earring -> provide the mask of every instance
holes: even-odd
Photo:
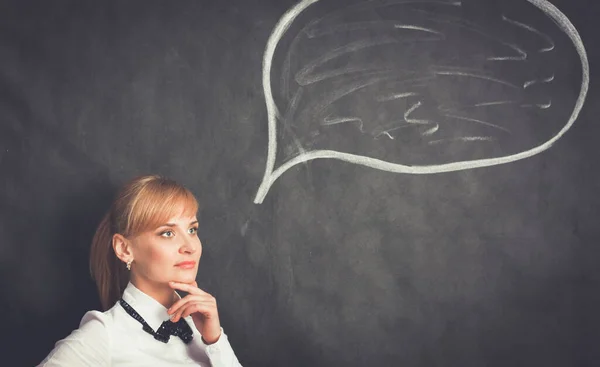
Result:
[[[131,270],[131,266],[132,260],[129,260],[127,263],[127,269],[130,270]]]

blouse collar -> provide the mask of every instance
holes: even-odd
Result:
[[[166,308],[159,302],[136,287],[129,281],[123,293],[122,297],[146,322],[156,332],[163,322],[169,320],[170,318]],[[179,300],[181,297],[178,293],[174,291]]]

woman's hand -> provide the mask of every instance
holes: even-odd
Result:
[[[177,322],[180,318],[184,318],[191,315],[196,328],[202,335],[203,340],[207,344],[215,343],[219,338],[221,333],[221,329],[216,300],[213,296],[198,288],[196,281],[188,284],[177,282],[168,282],[172,288],[181,290],[189,294],[176,302],[167,310],[173,322]]]

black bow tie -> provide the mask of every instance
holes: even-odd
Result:
[[[187,344],[193,339],[193,333],[188,323],[182,318],[181,318],[175,323],[169,320],[163,322],[157,331],[154,331],[145,321],[127,302],[120,298],[119,302],[128,314],[143,325],[143,330],[154,336],[155,339],[165,343],[169,341],[171,335],[179,337]]]

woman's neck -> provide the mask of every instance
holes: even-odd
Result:
[[[141,291],[148,295],[157,301],[161,304],[166,308],[170,308],[172,304],[176,302],[179,299],[172,288],[166,283],[158,283],[145,280],[135,277],[131,274],[132,276],[130,280],[133,285]]]

